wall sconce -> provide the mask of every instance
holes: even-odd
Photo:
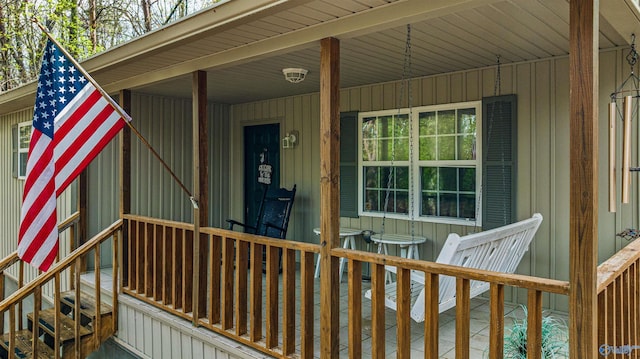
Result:
[[[299,138],[299,136],[298,131],[291,131],[286,133],[285,137],[283,137],[282,142],[282,148],[285,149],[292,148],[296,146],[298,142]]]

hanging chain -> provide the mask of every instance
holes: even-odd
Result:
[[[403,69],[400,90],[400,94],[397,105],[398,113],[394,120],[399,120],[404,99],[405,85],[407,85],[409,96],[409,113],[408,117],[409,123],[409,136],[410,144],[409,155],[411,159],[413,151],[411,107],[412,98],[410,81],[411,75],[411,27],[408,23],[403,64]],[[385,225],[391,189],[396,173],[394,165],[395,163],[395,133],[394,133],[392,146],[391,161],[387,181],[387,185],[383,210],[383,216],[381,226],[381,231],[380,235],[383,236],[385,232]],[[413,214],[413,202],[411,193],[408,193],[409,199],[409,214],[411,221]],[[410,192],[412,189],[412,173],[410,170],[409,187]],[[413,220],[411,230],[413,238],[414,230]],[[397,205],[397,193],[394,193],[395,200],[394,201]]]
[[[635,73],[634,72],[634,67],[638,60],[638,52],[636,51],[635,40],[635,34],[632,34],[631,41],[631,45],[630,52],[627,54],[626,59],[628,63],[630,66],[631,74]]]

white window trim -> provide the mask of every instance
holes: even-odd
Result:
[[[28,154],[29,149],[29,145],[25,148],[20,148],[20,139],[21,129],[25,127],[32,128],[32,121],[27,121],[18,123],[17,134],[17,138],[15,139],[17,142],[17,178],[21,180],[26,180],[26,169],[24,174],[19,172],[22,167],[21,158],[22,158],[21,154]]]
[[[364,112],[358,113],[358,212],[361,217],[389,218],[394,219],[468,226],[477,226],[482,224],[482,161],[483,157],[482,148],[482,100],[465,102],[426,106],[409,108]],[[411,112],[412,132],[413,150],[410,161],[393,161],[394,166],[409,166],[413,163],[413,168],[408,169],[413,177],[409,185],[409,195],[413,200],[413,219],[410,218],[410,214],[405,215],[394,213],[370,212],[364,211],[364,189],[362,149],[362,122],[364,118],[407,114]],[[448,161],[418,161],[419,148],[419,113],[424,112],[468,108],[475,107],[476,111],[476,160]],[[476,167],[476,218],[472,220],[468,219],[458,219],[449,217],[427,216],[420,216],[420,168],[427,166],[441,166],[450,165]],[[377,166],[390,166],[392,161],[369,161],[366,165]]]

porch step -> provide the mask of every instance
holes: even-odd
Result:
[[[92,294],[82,291],[80,293],[80,303],[81,325],[86,326],[91,324],[95,320],[96,306],[96,300]],[[73,290],[67,292],[61,293],[61,312],[64,314],[73,314],[75,309],[76,297],[76,292]],[[105,320],[109,318],[113,308],[109,305],[101,301],[100,309],[101,319]]]
[[[38,346],[36,355],[33,355],[31,337],[32,339],[32,331],[27,330],[16,331],[15,342],[15,353],[14,358],[19,358],[32,359],[30,358],[45,359],[54,358],[55,354],[53,350],[43,342],[40,342]],[[6,334],[0,336],[0,357],[4,358],[8,358],[10,334]]]
[[[45,334],[45,339],[48,335],[52,339],[55,335],[54,322],[56,313],[54,308],[39,311],[39,322],[38,326]],[[60,342],[63,344],[73,340],[75,335],[74,333],[75,329],[75,321],[66,315],[60,314]],[[80,336],[81,338],[89,335],[93,333],[93,329],[80,325]],[[27,314],[28,327],[31,331],[33,328],[33,313]]]

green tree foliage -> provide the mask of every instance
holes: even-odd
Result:
[[[0,93],[34,80],[38,75],[41,56],[47,38],[33,22],[34,17],[39,20],[74,57],[80,61],[100,52],[130,40],[223,0],[31,0],[0,0]]]

